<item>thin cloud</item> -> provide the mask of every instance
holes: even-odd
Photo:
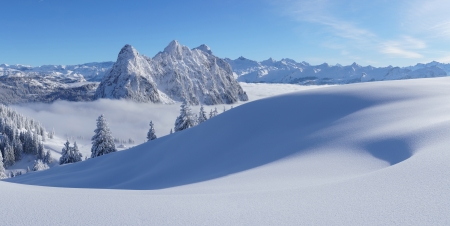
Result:
[[[439,38],[450,38],[450,15],[448,11],[450,7],[450,1],[446,0],[429,0],[425,1],[421,0],[415,0],[413,1],[404,1],[404,8],[406,9],[403,13],[404,24],[411,30],[425,35],[430,37]]]
[[[362,41],[366,41],[369,37],[370,39],[376,36],[370,31],[366,29],[356,26],[353,22],[341,19],[335,16],[331,13],[333,5],[333,2],[326,0],[311,0],[297,1],[287,0],[285,1],[279,1],[275,4],[280,4],[284,9],[284,13],[289,16],[299,21],[303,21],[311,23],[315,23],[324,26],[327,30],[331,32],[335,35],[343,38]]]
[[[413,38],[408,36],[404,36],[402,39],[395,41],[390,41],[382,43],[381,52],[388,55],[392,57],[409,58],[424,58],[422,57],[424,56],[417,52],[417,50],[421,50],[426,48],[427,47],[426,43],[421,40]]]
[[[423,56],[421,54],[411,51],[406,50],[396,46],[386,46],[380,51],[393,57],[410,58],[422,58]]]

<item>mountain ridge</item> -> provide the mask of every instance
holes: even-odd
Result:
[[[259,62],[251,60],[241,56],[234,60],[227,58],[224,59],[232,66],[237,78],[239,82],[260,83],[258,82],[269,83],[285,83],[307,85],[342,84],[376,81],[409,79],[416,78],[441,77],[450,75],[450,64],[439,63],[434,61],[427,64],[416,64],[415,66],[403,67],[395,67],[391,66],[385,67],[361,66],[355,62],[351,65],[343,66],[339,64],[333,66],[326,63],[314,66],[304,62],[299,63],[291,59],[285,58],[279,61],[274,60],[271,58]]]
[[[240,101],[247,101],[248,97],[233,76],[233,72],[229,64],[225,61],[213,55],[211,50],[206,45],[202,45],[196,48],[191,49],[186,46],[181,45],[178,41],[174,40],[162,51],[151,58],[141,55],[131,45],[125,45],[120,52],[116,62],[110,70],[106,72],[104,77],[96,91],[95,98],[124,99],[130,99],[138,102],[171,103],[178,101],[187,103],[193,105],[203,104],[207,105],[222,104],[230,104]]]

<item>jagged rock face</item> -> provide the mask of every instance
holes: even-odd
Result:
[[[344,84],[362,82],[419,78],[447,76],[450,71],[450,65],[433,62],[425,65],[419,64],[413,67],[408,67],[404,68],[388,66],[389,67],[376,67],[368,66],[364,67],[354,63],[352,65],[344,66],[338,65],[332,66],[325,63],[317,66],[313,66],[305,62],[298,63],[290,59],[283,59],[279,62],[272,59],[260,62],[249,60],[240,56],[237,60],[225,59],[232,67],[237,76],[237,80],[243,82],[287,83],[307,85],[314,84],[320,85],[323,84]]]
[[[176,101],[185,102],[192,105],[204,104],[208,105],[221,104],[225,103],[230,104],[239,101],[247,101],[248,97],[233,76],[233,72],[229,64],[223,60],[214,56],[209,48],[205,44],[192,50],[185,46],[180,45],[177,41],[172,41],[164,50],[156,55],[153,59],[140,55],[133,47],[126,45],[119,54],[118,59],[111,70],[107,73],[97,89],[96,98],[129,99],[140,102],[169,103]]]
[[[164,99],[159,93],[155,84],[150,77],[152,70],[145,57],[140,55],[131,45],[126,45],[121,49],[116,62],[113,66],[105,75],[102,81],[96,91],[95,97],[98,98],[123,99],[121,98],[130,99],[139,102],[149,102],[160,103],[164,101]]]

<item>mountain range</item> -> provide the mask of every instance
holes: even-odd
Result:
[[[416,78],[442,77],[450,75],[450,64],[435,62],[406,67],[396,67],[392,66],[384,67],[362,66],[355,63],[347,66],[323,64],[319,65],[311,65],[306,62],[298,62],[287,58],[277,61],[271,58],[260,62],[240,57],[234,60],[228,58],[222,59],[214,55],[210,48],[204,45],[191,49],[174,40],[163,51],[158,53],[152,58],[142,55],[130,45],[125,45],[120,51],[116,62],[89,63],[77,65],[46,65],[37,67],[0,64],[0,103],[7,104],[13,104],[31,102],[52,102],[56,100],[83,101],[90,101],[101,98],[120,99],[128,99],[139,102],[170,103],[179,101],[194,105],[202,104],[211,105],[224,103],[229,104],[238,101],[245,101],[249,98],[237,82],[258,83],[285,83],[307,85],[343,84],[376,81],[409,79]]]
[[[284,59],[277,61],[271,58],[267,60],[259,62],[240,57],[234,60],[225,59],[232,67],[238,81],[252,83],[285,83],[307,85],[342,84],[376,81],[395,80],[418,78],[441,77],[446,76],[450,74],[450,64],[445,64],[436,62],[432,62],[427,64],[417,64],[416,66],[404,67],[403,68],[390,66],[384,67],[362,66],[355,63],[347,66],[337,65],[332,66],[326,63],[315,66],[311,65],[306,62],[297,62],[291,59]]]

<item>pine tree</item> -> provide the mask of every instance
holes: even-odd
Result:
[[[48,133],[48,137],[51,139],[53,139],[55,134],[55,131],[53,127],[52,130],[52,131]]]
[[[22,159],[23,147],[23,145],[20,139],[19,138],[18,134],[13,142],[13,146],[15,158],[16,161],[18,161]]]
[[[172,128],[170,131],[170,134],[174,133],[173,132]]]
[[[45,156],[45,154],[46,154],[42,143],[38,143],[38,147],[37,158],[38,159],[44,160]]]
[[[52,153],[48,150],[46,153],[45,157],[43,161],[43,162],[47,164],[51,164],[53,161],[51,154]]]
[[[212,109],[211,108],[209,115],[209,119],[212,119],[210,118],[214,117],[214,113]]]
[[[70,142],[67,140],[62,150],[62,154],[60,158],[59,163],[61,165],[65,164],[70,163],[72,162],[71,155],[71,151]]]
[[[196,124],[196,120],[193,115],[189,106],[185,103],[184,102],[181,106],[180,113],[175,122],[175,132],[181,131],[195,126]]]
[[[7,176],[5,172],[5,169],[3,163],[3,157],[1,151],[0,152],[0,179],[4,179],[8,177]]]
[[[14,165],[15,161],[15,157],[13,148],[8,142],[5,146],[4,151],[5,154],[4,159],[4,167],[7,168],[13,165]]]
[[[77,162],[82,161],[82,154],[80,153],[76,142],[74,142],[74,145],[72,149],[72,162]]]
[[[36,159],[32,170],[35,171],[40,171],[44,170],[49,169],[49,166],[46,164],[41,161],[43,160],[38,159],[37,161]]]
[[[147,134],[147,141],[151,141],[152,140],[157,139],[157,137],[155,133],[154,124],[153,126],[152,120],[149,125],[150,127],[150,128]]]
[[[198,117],[198,122],[199,124],[205,122],[207,119],[206,113],[203,107],[204,106],[201,106],[200,111]]]
[[[92,145],[93,145],[91,149],[91,158],[97,157],[102,155],[117,151],[115,147],[115,145],[113,141],[114,140],[110,131],[107,123],[106,120],[102,114],[97,120],[97,129],[93,132],[95,132],[95,134],[92,138]]]

